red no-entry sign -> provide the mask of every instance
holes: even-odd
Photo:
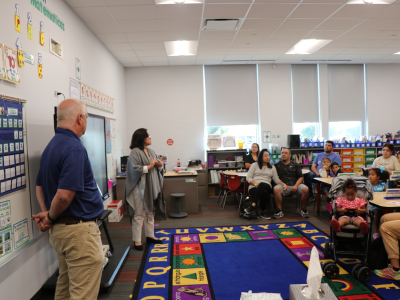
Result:
[[[173,139],[169,139],[168,138],[167,143],[169,146],[173,145],[174,142]]]

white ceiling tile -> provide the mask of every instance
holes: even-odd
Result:
[[[299,40],[305,37],[306,35],[310,33],[310,31],[306,31],[286,30],[277,30],[271,37],[271,39],[297,39]]]
[[[168,59],[171,62],[195,62],[196,60],[196,56],[169,56]]]
[[[95,21],[113,21],[113,19],[111,15],[106,7],[83,7],[81,8],[75,8],[74,11],[84,22]]]
[[[302,60],[306,58],[306,57],[310,55],[306,54],[308,55],[292,54],[284,54],[278,58],[280,59],[278,60]]]
[[[227,53],[228,54],[254,54],[256,53],[258,49],[256,48],[230,48]]]
[[[165,56],[167,55],[165,50],[138,50],[134,52],[136,53],[136,54],[139,58],[146,57],[160,57]]]
[[[185,40],[198,40],[199,32],[197,31],[165,31],[162,33],[164,41],[168,41]]]
[[[309,39],[324,39],[333,40],[335,39],[346,32],[347,31],[342,31],[336,30],[338,31],[333,30],[329,31],[321,30],[315,30],[313,31],[304,38]]]
[[[268,55],[267,53],[267,55],[259,54],[255,54],[252,58],[252,60],[274,60],[280,57],[282,55],[280,54],[272,54]]]
[[[277,19],[250,19],[246,18],[243,23],[240,29],[240,31],[247,30],[276,30],[285,19],[281,18]]]
[[[104,7],[105,5],[103,1],[104,0],[64,0],[71,8],[80,7]]]
[[[126,38],[124,33],[100,33],[95,35],[99,38],[100,42],[101,41],[104,43],[121,43],[128,42],[127,38]]]
[[[385,7],[380,11],[376,14],[370,17],[373,19],[377,18],[378,19],[388,19],[392,18],[394,19],[399,18],[400,12],[400,5],[385,5]]]
[[[232,40],[235,36],[237,32],[235,31],[201,31],[200,36],[200,40]]]
[[[279,30],[311,30],[315,28],[325,20],[323,19],[288,19],[280,26]]]
[[[323,3],[327,4],[338,3],[344,4],[349,1],[347,0],[303,0],[302,4],[303,3],[316,3],[325,4]]]
[[[277,64],[294,64],[301,63],[301,60],[299,59],[278,59],[274,62]]]
[[[270,39],[265,42],[262,47],[265,48],[289,48],[294,46],[300,39],[288,39],[284,40],[284,39],[277,40],[273,39]]]
[[[106,43],[105,46],[111,51],[131,50],[133,50],[132,49],[129,43]]]
[[[250,4],[205,4],[203,18],[230,18],[228,19],[235,18],[244,18],[250,6]]]
[[[359,19],[328,19],[320,25],[317,29],[320,30],[349,30],[356,26],[365,20]]]
[[[138,62],[140,63],[139,59],[137,57],[134,57],[130,58],[116,58],[122,63],[138,63]]]
[[[136,55],[134,51],[130,50],[131,51],[112,51],[113,55],[118,58],[136,58]]]
[[[166,31],[192,31],[196,30],[198,31],[200,29],[201,19],[163,19],[165,20],[160,20],[160,24],[161,30]]]
[[[253,4],[246,18],[286,18],[295,8],[297,4]]]
[[[254,3],[274,3],[278,4],[283,3],[298,3],[302,1],[303,0],[255,0]]]
[[[110,7],[111,6],[123,6],[140,5],[153,5],[155,4],[154,0],[104,0],[105,4]]]
[[[336,60],[350,60],[354,59],[358,57],[360,57],[360,55],[358,54],[338,54],[340,55],[336,55],[331,58],[331,59]]]
[[[309,60],[326,60],[330,59],[334,56],[336,55],[333,54],[313,54],[308,56],[304,59]]]
[[[241,4],[246,3],[251,3],[254,1],[252,0],[206,0],[205,3],[207,4],[212,3],[227,4],[231,4],[236,3],[234,4],[240,3],[238,4],[243,3]]]
[[[86,25],[90,28],[93,33],[116,33],[121,32],[120,28],[119,27],[115,22],[116,21],[109,21],[99,22],[95,21],[97,22],[86,22]]]
[[[229,49],[230,48],[201,48],[199,47],[197,51],[197,55],[211,55],[226,54]]]
[[[193,62],[185,62],[171,61],[170,60],[169,65],[195,65],[196,63],[195,59]]]
[[[379,55],[383,54],[390,55],[399,52],[399,48],[395,47],[397,48],[379,48],[368,53],[370,55],[375,55],[375,54]],[[398,59],[400,59],[399,57]]]
[[[316,55],[336,55],[341,53],[347,50],[349,48],[333,48],[323,47],[323,48],[319,50],[314,53]]]
[[[331,18],[339,18],[360,19],[366,19],[377,13],[385,8],[386,5],[357,5],[353,4],[351,5],[346,5],[342,7],[339,11],[334,14]]]
[[[340,8],[343,5],[339,4],[300,4],[290,16],[290,18],[327,18]]]
[[[372,30],[366,31],[356,30],[353,30],[349,31],[338,38],[340,40],[346,39],[347,40],[359,40],[368,39],[374,36],[380,32],[381,31]]]
[[[335,40],[326,45],[324,48],[347,48],[352,47],[358,43],[360,42],[360,40],[350,39],[346,39],[340,40],[342,39],[338,39],[336,40]]]
[[[364,64],[369,63],[374,60],[362,59],[354,59],[347,63],[348,64]]]
[[[400,37],[400,31],[382,31],[370,37],[372,39],[385,39],[398,40]]]
[[[168,58],[165,54],[165,56],[155,57],[141,57],[140,60],[142,63],[147,62],[168,62]]]
[[[231,47],[238,48],[258,48],[264,45],[265,41],[266,40],[259,40],[247,41],[239,40],[235,39],[232,44]]]
[[[223,55],[197,55],[196,58],[197,61],[200,60],[210,61],[215,60],[213,61],[221,60],[222,62],[223,58],[224,60],[225,54],[221,54]]]
[[[189,19],[201,19],[203,5],[201,4],[192,4],[188,5],[157,5],[159,19],[180,19],[184,18]]]
[[[362,55],[357,58],[359,59],[367,59],[374,60],[383,58],[389,56],[387,55]]]
[[[369,19],[357,26],[354,30],[389,30],[395,25],[400,23],[400,19]]]
[[[218,61],[212,60],[214,61],[196,61],[196,65],[219,65],[222,63],[222,59],[221,61],[216,60]]]
[[[132,20],[130,21],[117,21],[118,24],[121,28],[123,32],[135,32],[154,31],[160,31],[160,27],[159,22],[158,20]]]
[[[151,67],[154,66],[167,66],[170,64],[167,62],[142,62],[143,66]]]
[[[395,63],[399,61],[399,58],[385,58],[381,59],[375,60],[371,62],[369,63]]]
[[[165,49],[165,45],[163,41],[159,41],[155,42],[148,42],[136,43],[132,43],[130,44],[133,50],[163,50]]]
[[[224,59],[225,60],[250,60],[252,58],[253,54],[240,55],[234,54],[227,54]]]
[[[385,47],[399,47],[400,49],[400,40],[397,40],[393,41],[390,43],[384,46]]]
[[[382,47],[394,41],[392,40],[386,40],[380,39],[382,40],[375,40],[372,39],[368,40],[358,41],[357,46],[358,47]]]
[[[116,21],[133,20],[158,19],[156,6],[154,5],[135,5],[131,6],[115,6],[109,7],[109,9]],[[164,5],[167,6],[169,5]]]
[[[198,46],[199,50],[201,48],[229,48],[232,42],[231,40],[200,40]]]
[[[367,54],[373,51],[378,49],[379,48],[369,47],[362,48],[359,47],[355,48],[351,48],[346,50],[339,54],[347,55],[348,54],[358,54],[360,55]]]
[[[137,33],[126,33],[126,36],[129,42],[133,43],[140,42],[162,41],[163,41],[162,34],[161,32],[139,32]]]
[[[138,62],[139,63],[123,63],[123,66],[126,67],[139,67],[143,66],[142,63]]]
[[[258,55],[264,55],[279,54],[281,55],[287,52],[291,47],[284,47],[282,48],[261,48],[255,53]]]
[[[235,38],[235,40],[249,41],[249,42],[257,40],[264,40],[264,41],[271,36],[271,35],[274,31],[273,30],[257,31],[246,31],[240,30],[237,34]]]

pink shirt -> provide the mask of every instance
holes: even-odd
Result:
[[[367,202],[363,199],[357,198],[357,197],[352,201],[347,200],[345,197],[341,197],[343,198],[338,198],[335,203],[336,203],[336,206],[341,206],[339,207],[350,209],[355,209],[353,210],[359,209],[363,206],[367,204]]]

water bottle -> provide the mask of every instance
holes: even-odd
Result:
[[[181,165],[179,158],[177,162],[177,167],[179,168]]]

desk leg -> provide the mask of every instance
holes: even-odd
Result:
[[[317,204],[317,215],[320,215],[320,185],[317,181],[317,200],[316,198]]]

